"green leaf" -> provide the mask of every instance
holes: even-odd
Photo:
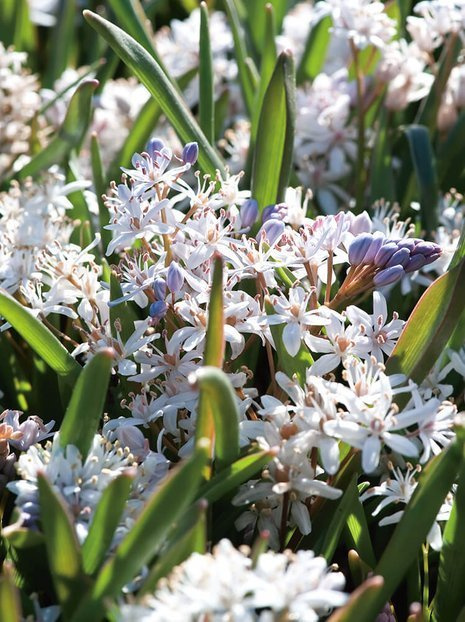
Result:
[[[60,0],[57,18],[57,23],[51,31],[44,81],[44,86],[48,88],[53,88],[53,84],[63,73],[68,66],[69,66],[75,43],[77,9],[76,0]]]
[[[86,80],[80,84],[71,98],[63,124],[55,137],[51,140],[47,146],[14,175],[16,179],[23,180],[29,176],[33,176],[55,164],[62,162],[72,149],[78,146],[82,140],[88,127],[90,119],[92,99],[92,95],[99,83],[95,80]]]
[[[357,494],[357,501],[352,504],[346,523],[345,534],[345,540],[348,545],[357,552],[364,562],[372,568],[375,566],[376,562],[367,522],[364,509]]]
[[[371,196],[371,203],[383,198],[387,201],[393,201],[395,198],[395,186],[392,168],[392,146],[390,143],[390,131],[389,123],[390,113],[386,108],[381,107],[375,141],[371,159],[371,182],[370,186]]]
[[[448,133],[446,138],[439,144],[437,160],[438,175],[442,190],[446,191],[455,186],[461,193],[465,188],[458,186],[457,182],[461,179],[465,169],[465,111],[462,111],[457,120]]]
[[[98,204],[99,214],[100,233],[102,242],[103,251],[104,253],[112,238],[111,231],[104,228],[109,222],[109,211],[105,205],[102,196],[107,191],[100,149],[97,134],[93,133],[91,137],[91,163],[94,186]]]
[[[76,608],[88,587],[82,568],[82,561],[78,542],[71,517],[64,503],[57,495],[44,474],[38,474],[38,481],[41,523],[45,538],[48,560],[54,583],[55,588],[65,619],[69,619]]]
[[[119,331],[123,342],[126,342],[134,332],[134,322],[139,319],[134,307],[131,303],[124,301],[114,304],[124,296],[123,295],[117,273],[112,269],[110,277],[110,321],[112,334],[117,335],[115,324],[116,321],[119,325]]]
[[[426,127],[418,125],[412,125],[402,128],[405,134],[408,142],[413,163],[417,184],[420,195],[421,216],[422,226],[426,232],[430,234],[436,229],[438,216],[437,212],[438,208],[439,192],[435,161],[430,139],[429,132]]]
[[[214,475],[214,477],[200,489],[196,497],[205,499],[210,504],[216,502],[237,489],[241,484],[256,476],[273,458],[273,453],[269,451],[259,451],[241,458],[229,466],[225,468],[219,473]]]
[[[15,17],[13,45],[19,51],[26,52],[32,56],[36,51],[38,42],[37,35],[37,29],[30,19],[30,15],[29,4],[27,0],[15,0]],[[5,2],[3,0],[2,5],[2,21]],[[5,43],[8,43],[4,38],[0,39]]]
[[[171,124],[184,142],[198,141],[199,147],[199,165],[205,173],[215,174],[216,168],[224,173],[224,166],[218,154],[208,141],[185,103],[179,95],[177,90],[166,76],[160,66],[145,49],[131,37],[119,28],[91,11],[85,10],[83,14],[88,23],[107,41],[115,52],[134,73],[146,87],[160,106]]]
[[[369,578],[352,593],[346,605],[336,610],[330,617],[327,622],[354,622],[355,620],[360,621],[359,612],[363,611],[365,602],[367,600],[371,597],[372,598],[379,594],[383,586],[383,578],[379,576],[374,576]],[[376,619],[376,614],[370,622]]]
[[[0,609],[2,622],[21,622],[22,618],[22,613],[21,609],[20,596],[19,592],[13,581],[13,570],[10,564],[4,562],[2,570],[2,573],[0,577]]]
[[[233,388],[226,374],[221,370],[212,366],[205,366],[196,371],[196,381],[199,387],[202,398],[207,400],[212,412],[215,431],[215,455],[217,467],[220,471],[239,457],[239,422],[240,418]]]
[[[96,572],[104,560],[112,542],[115,533],[126,505],[133,479],[133,475],[129,472],[123,473],[111,482],[104,491],[100,500],[95,510],[89,529],[88,534],[82,548],[83,567],[86,574],[92,575]]]
[[[80,366],[55,336],[37,319],[32,315],[28,309],[19,303],[9,294],[4,290],[0,288],[0,316],[6,319],[37,354],[57,373],[61,375],[75,375],[81,370]]]
[[[305,45],[305,49],[297,70],[297,83],[300,84],[308,80],[313,80],[322,70],[326,57],[330,39],[330,29],[332,26],[332,20],[331,16],[325,16],[316,23],[311,29]]]
[[[279,57],[265,95],[258,125],[256,145],[253,156],[252,179],[252,196],[258,201],[260,212],[268,205],[276,203],[283,199],[284,193],[287,186],[292,164],[293,146],[295,126],[295,88],[294,65],[292,55],[285,51]]]
[[[95,585],[89,597],[85,599],[73,618],[73,622],[86,622],[90,619],[100,619],[103,613],[105,597],[118,595],[122,587],[131,581],[136,574],[154,555],[165,542],[165,538],[174,522],[181,518],[194,499],[210,452],[210,442],[205,439],[203,443],[198,443],[192,457],[183,464],[175,468],[150,498],[141,514],[109,560],[105,564],[97,577]],[[94,618],[88,616],[89,611],[93,612]],[[100,617],[94,615],[98,610]]]
[[[212,285],[208,310],[208,321],[204,354],[204,364],[207,366],[214,366],[222,369],[224,356],[224,318],[223,295],[223,265],[221,257],[217,256],[213,261],[213,270]],[[212,441],[214,436],[214,422],[211,402],[205,393],[201,393],[199,399],[198,414],[196,426],[196,439],[200,440],[205,437]]]
[[[246,40],[240,20],[236,5],[234,0],[223,0],[224,8],[227,14],[233,37],[235,55],[238,68],[239,79],[243,97],[246,108],[250,117],[252,117],[254,107],[255,95],[258,84],[258,73],[254,65],[252,60],[248,54],[245,42]]]
[[[465,277],[465,258],[459,264],[436,280],[424,293],[413,310],[393,351],[387,362],[386,369],[386,374],[400,373],[404,374],[419,384],[423,381],[442,352],[454,330],[458,320],[465,308],[465,299],[463,295],[463,284]]]
[[[72,444],[78,448],[84,460],[88,452],[102,416],[107,393],[111,370],[115,354],[113,350],[109,348],[97,352],[81,371],[71,396],[60,430],[60,443],[62,447]]]
[[[455,441],[444,451],[433,459],[423,471],[413,495],[405,510],[403,515],[386,547],[382,556],[374,571],[374,575],[381,575],[384,579],[384,585],[378,592],[366,597],[360,605],[357,615],[357,622],[372,622],[392,595],[418,555],[419,550],[429,531],[445,498],[449,492],[458,472],[463,465],[463,431],[459,431]]]
[[[443,544],[440,555],[437,588],[434,603],[433,620],[439,622],[443,620],[456,620],[460,612],[465,605],[465,599],[462,587],[465,583],[465,558],[464,554],[465,546],[465,469],[463,465],[458,480],[458,485],[449,519],[446,524],[443,535]]]
[[[264,51],[266,44],[265,40],[269,36],[268,23],[265,13],[266,9],[272,11],[275,16],[276,24],[275,33],[280,32],[283,20],[286,14],[288,8],[288,4],[287,0],[249,0],[245,2],[245,6],[247,13],[247,22],[250,29],[254,46],[261,54],[263,60]]]
[[[198,506],[194,524],[190,529],[184,531],[177,541],[164,553],[152,568],[141,589],[141,594],[146,594],[155,591],[158,581],[169,574],[174,567],[180,564],[188,558],[192,553],[196,552],[202,554],[206,551],[206,503],[199,503]]]
[[[208,11],[207,4],[203,1],[200,5],[200,48],[199,71],[199,124],[210,144],[214,144],[214,130],[215,126],[214,113],[214,87],[213,64],[210,37]]]

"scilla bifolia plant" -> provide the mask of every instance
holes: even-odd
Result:
[[[0,12],[0,396],[1,620],[6,622],[171,621],[182,622],[318,620],[367,622],[393,620],[448,622],[463,619],[465,608],[465,422],[463,414],[465,367],[465,206],[464,1],[426,1],[324,0],[317,2],[216,0],[208,3],[125,0],[43,3],[32,0],[4,0]]]

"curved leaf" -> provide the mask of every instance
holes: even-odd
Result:
[[[331,16],[325,16],[312,26],[306,42],[305,49],[297,70],[297,83],[300,84],[306,80],[313,80],[322,70],[326,57],[331,35],[330,31],[332,24],[332,20]]]
[[[214,130],[215,126],[214,113],[214,86],[213,65],[210,36],[209,25],[208,8],[205,2],[201,2],[200,7],[200,50],[199,73],[199,124],[210,144],[214,144]]]
[[[160,66],[144,48],[125,32],[110,22],[90,11],[85,10],[83,14],[88,23],[107,41],[115,52],[134,73],[146,87],[158,103],[183,142],[197,141],[199,145],[199,164],[204,172],[214,175],[217,168],[224,173],[224,165],[215,149],[211,146],[185,103],[179,95],[177,90],[166,76]]]
[[[87,455],[102,415],[107,393],[111,370],[115,353],[111,348],[100,351],[89,361],[81,372],[72,393],[60,430],[60,443],[64,448],[69,444],[77,446],[84,460]]]
[[[69,353],[56,337],[37,319],[32,315],[28,309],[19,303],[9,294],[0,288],[0,316],[5,318],[37,354],[57,373],[62,375],[77,374],[82,368]]]

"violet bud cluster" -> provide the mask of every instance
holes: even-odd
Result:
[[[353,266],[372,265],[376,270],[373,280],[374,286],[381,287],[394,283],[402,278],[404,274],[416,271],[429,264],[433,263],[441,254],[441,247],[434,243],[414,238],[402,239],[388,239],[380,232],[373,233],[363,233],[357,236],[350,245],[348,253],[349,263]]]

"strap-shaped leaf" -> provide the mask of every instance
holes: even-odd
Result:
[[[388,374],[403,373],[417,383],[421,383],[428,373],[442,352],[454,330],[458,320],[465,309],[465,298],[463,294],[463,285],[465,277],[465,258],[457,266],[440,277],[426,290],[415,307],[387,363],[386,370]]]
[[[71,615],[75,610],[88,587],[88,583],[83,572],[81,555],[79,545],[72,521],[67,509],[63,502],[57,495],[44,474],[38,474],[38,481],[41,523],[45,538],[48,560],[58,598],[66,620],[70,619]]]
[[[254,0],[244,3],[247,14],[247,24],[251,33],[254,46],[261,54],[263,60],[264,49],[266,44],[264,40],[269,36],[268,23],[265,12],[267,10],[272,11],[275,16],[276,26],[276,33],[280,32],[283,20],[288,9],[288,0]]]
[[[89,361],[81,372],[72,393],[60,430],[60,443],[64,448],[69,444],[76,446],[85,460],[102,415],[107,393],[111,370],[115,352],[111,349],[106,349],[99,352]]]
[[[90,11],[85,10],[83,14],[88,23],[107,41],[116,53],[141,81],[159,104],[171,124],[184,142],[198,141],[199,147],[199,164],[203,171],[214,175],[217,168],[224,172],[223,164],[215,149],[211,146],[188,108],[176,89],[155,60],[144,48],[125,32],[110,22]]]
[[[330,29],[332,25],[332,18],[329,16],[325,16],[312,26],[306,42],[305,49],[297,70],[297,81],[299,85],[306,80],[313,80],[321,71],[325,61],[330,39]]]
[[[252,178],[252,195],[258,202],[261,211],[268,205],[278,203],[283,197],[289,179],[292,163],[293,146],[295,127],[295,79],[293,58],[290,52],[284,51],[279,57],[265,95],[258,125],[257,138],[253,157]]]
[[[72,149],[78,146],[81,142],[88,127],[90,121],[92,98],[93,93],[98,85],[97,80],[86,80],[80,84],[71,98],[63,124],[57,134],[45,148],[33,158],[22,168],[15,175],[18,179],[22,180],[29,176],[33,176],[55,164],[62,162]]]
[[[44,86],[48,88],[53,88],[53,84],[63,73],[69,65],[74,50],[76,35],[75,21],[77,14],[77,4],[76,0],[60,0],[58,4],[58,9],[57,22],[55,26],[51,31],[50,43],[49,47],[44,80]]]
[[[222,369],[224,354],[224,320],[223,297],[223,265],[221,257],[217,255],[213,262],[213,270],[212,285],[208,310],[208,320],[205,349],[204,352],[204,364],[208,366],[214,366]],[[200,393],[198,411],[196,430],[196,439],[208,438],[213,441],[214,433],[214,421],[210,401],[205,393]]]
[[[216,465],[219,471],[239,457],[239,413],[232,385],[223,371],[215,367],[209,366],[203,366],[196,374],[196,381],[199,386],[201,397],[207,399],[213,416],[215,432],[215,453]]]
[[[456,620],[460,612],[465,605],[465,596],[463,589],[465,582],[465,558],[464,554],[465,546],[465,470],[463,466],[458,481],[458,485],[451,513],[444,530],[443,537],[443,545],[441,550],[438,577],[438,583],[434,602],[433,621],[438,622],[445,620]]]
[[[198,442],[195,451],[191,458],[173,470],[151,497],[142,513],[118,547],[115,553],[105,564],[97,577],[95,585],[89,597],[85,599],[73,618],[73,622],[86,622],[90,619],[100,619],[96,614],[97,610],[102,615],[104,608],[103,599],[109,596],[116,596],[124,585],[130,582],[139,570],[149,561],[164,542],[167,534],[175,521],[179,520],[194,499],[206,464],[210,453],[210,442],[205,439],[203,443]],[[94,618],[88,615],[91,611]]]
[[[106,185],[105,176],[97,134],[93,133],[91,137],[91,160],[92,174],[97,200],[99,212],[99,220],[101,237],[104,254],[107,247],[111,240],[111,231],[104,228],[109,222],[109,212],[104,204],[102,196],[107,190]]]
[[[214,115],[215,111],[214,106],[214,86],[213,65],[209,27],[208,8],[205,2],[202,2],[200,6],[200,51],[199,74],[199,120],[200,126],[210,144],[214,144],[214,130],[215,124]]]
[[[383,553],[382,557],[374,570],[374,575],[381,575],[384,580],[384,585],[380,590],[364,599],[357,612],[357,622],[372,622],[392,595],[412,564],[417,558],[420,548],[433,524],[438,512],[454,481],[463,463],[463,432],[459,431],[456,440],[444,451],[430,462],[421,475],[418,484],[410,501],[405,510],[403,515]]]
[[[104,491],[96,509],[90,525],[87,537],[82,547],[83,568],[86,574],[92,575],[96,572],[104,560],[112,541],[116,528],[117,528],[126,505],[127,499],[130,491],[133,475],[129,472],[122,474],[112,481]]]
[[[77,374],[81,370],[80,366],[55,336],[36,318],[22,305],[16,301],[13,297],[4,290],[0,288],[0,316],[6,319],[37,354],[57,373],[61,375]]]

